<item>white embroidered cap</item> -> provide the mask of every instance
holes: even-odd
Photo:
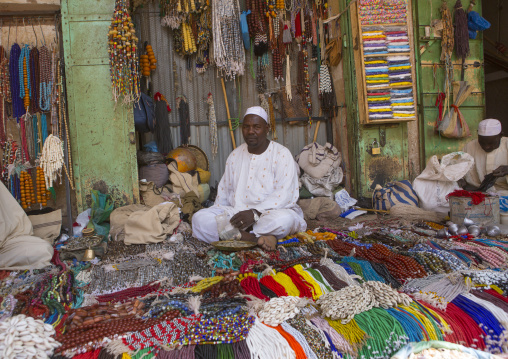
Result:
[[[502,131],[502,126],[499,120],[495,119],[486,119],[482,121],[481,121],[478,126],[478,135],[483,136],[494,136],[500,134]]]
[[[255,106],[248,108],[244,116],[244,118],[248,115],[256,115],[262,118],[269,124],[268,117],[268,116],[265,110],[260,106]]]

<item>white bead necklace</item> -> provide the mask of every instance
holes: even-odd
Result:
[[[53,187],[53,183],[57,180],[57,174],[61,180],[62,175],[61,171],[64,164],[63,143],[57,136],[49,135],[46,140],[43,147],[42,154],[40,158],[40,166],[43,168],[45,176],[46,188]]]

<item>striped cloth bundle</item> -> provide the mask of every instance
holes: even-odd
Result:
[[[389,74],[388,69],[387,62],[386,58],[371,57],[373,58],[366,58],[364,63],[365,67],[366,84],[367,88],[374,88],[386,86],[389,86]]]
[[[393,118],[393,114],[391,106],[391,99],[389,90],[379,89],[381,90],[372,90],[368,91],[367,96],[367,100],[369,116],[369,119],[388,119]]]
[[[393,29],[393,31],[385,31],[387,46],[388,52],[393,52],[397,53],[408,52],[410,51],[409,42],[407,31],[403,28],[398,29]]]
[[[392,56],[387,59],[388,64],[389,82],[390,86],[408,86],[412,84],[411,66],[409,56]]]
[[[364,54],[387,54],[386,37],[383,32],[383,31],[368,31],[362,33],[363,44],[364,48]]]
[[[407,89],[390,89],[390,100],[393,118],[415,118],[415,105],[412,90],[411,88]]]

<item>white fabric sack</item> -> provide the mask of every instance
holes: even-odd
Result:
[[[474,158],[466,152],[454,152],[444,156],[441,160],[441,164],[435,155],[430,158],[425,169],[413,182],[413,188],[420,200],[420,207],[427,210],[434,210],[438,212],[445,213],[449,211],[449,205],[446,196],[455,190],[460,189],[457,182],[466,175],[474,164]]]
[[[333,168],[327,173],[323,176],[319,178],[315,178],[308,174],[309,173],[304,173],[301,178],[302,183],[313,196],[318,197],[327,197],[333,200],[334,198],[333,191],[342,184],[343,177],[343,173],[342,168],[338,167],[337,168]]]
[[[328,142],[324,147],[315,142],[305,146],[296,158],[298,165],[302,168],[305,173],[314,178],[318,179],[328,174],[331,170],[340,166],[342,157],[340,152],[332,145]]]

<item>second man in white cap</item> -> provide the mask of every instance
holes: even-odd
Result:
[[[508,195],[508,138],[503,137],[501,123],[496,119],[487,119],[480,122],[478,128],[478,139],[471,141],[465,145],[464,151],[472,155],[475,161],[473,166],[466,176],[465,179],[471,189],[479,187],[485,176],[491,173],[498,178],[494,188],[500,195],[504,196]]]

